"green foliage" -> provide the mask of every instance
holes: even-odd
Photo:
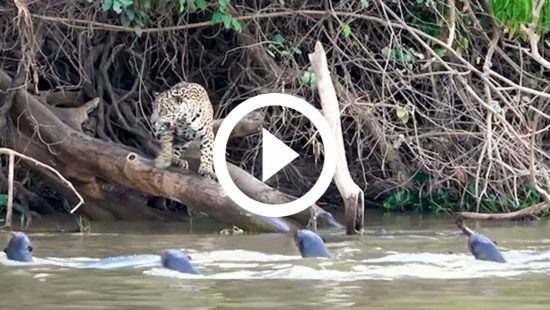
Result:
[[[423,59],[424,55],[416,51],[412,48],[393,48],[385,47],[380,51],[385,57],[392,61],[398,61],[404,63],[411,63],[417,60]]]
[[[266,51],[270,57],[276,58],[277,56],[284,57],[289,56],[293,54],[299,55],[303,54],[300,48],[291,44],[287,42],[285,37],[282,34],[278,33],[273,36],[273,43],[268,44],[268,49],[267,47]]]
[[[312,87],[310,88],[315,88],[317,84],[316,76],[311,67],[308,67],[303,73],[301,77],[301,82],[306,85]]]
[[[219,11],[215,13],[214,14],[209,22],[214,25],[217,24],[223,24],[225,29],[232,29],[238,32],[242,32],[242,26],[238,20],[234,17],[227,14],[223,11]],[[225,0],[220,0],[220,3],[224,1]]]
[[[4,207],[7,206],[8,199],[8,195],[4,194],[0,194],[0,207]]]
[[[434,37],[440,37],[442,29],[439,20],[441,13],[444,9],[443,7],[434,7],[433,5],[433,1],[418,0],[414,10],[408,11],[409,14],[411,14],[407,20],[407,23],[416,28]],[[439,3],[440,6],[443,4]]]
[[[538,27],[539,27],[538,32],[541,33],[545,33],[549,31],[550,27],[550,2],[548,1],[547,1],[544,6],[539,20]]]
[[[424,173],[417,173],[413,179],[413,187],[406,189],[397,189],[391,192],[383,201],[383,208],[388,211],[400,211],[429,212],[434,213],[464,211],[465,210],[473,211],[477,208],[475,184],[475,179],[470,179],[466,184],[466,190],[462,197],[452,189],[446,188],[437,188],[432,190],[428,193],[424,193],[428,187],[430,176]],[[518,198],[519,202],[519,206],[511,194],[496,195],[491,193],[484,196],[479,205],[479,211],[487,213],[507,212],[529,207],[537,204],[541,202],[542,198],[540,194],[533,185],[528,184]]]
[[[351,26],[349,24],[345,24],[343,28],[342,32],[344,36],[344,37],[348,38],[351,34],[352,33]]]
[[[449,189],[441,188],[436,189],[431,193],[425,196],[423,192],[420,190],[430,179],[429,175],[419,172],[413,178],[413,184],[414,188],[408,189],[397,189],[391,192],[383,202],[383,208],[389,211],[395,211],[400,210],[402,211],[411,210],[415,212],[429,212],[438,213],[451,210],[454,208],[453,202],[454,198],[452,193]]]
[[[505,25],[509,27],[511,32],[515,33],[519,32],[521,24],[530,23],[531,21],[531,15],[532,1],[528,0],[513,0],[515,1],[507,0],[491,0],[491,8],[495,17],[500,23]]]
[[[491,0],[491,9],[493,14],[499,23],[508,27],[512,33],[525,38],[525,34],[521,31],[521,24],[526,26],[531,23],[533,20],[532,7],[540,1],[544,1],[535,30],[540,34],[546,34],[550,29],[550,1],[546,0]]]
[[[103,12],[115,12],[120,18],[121,24],[128,27],[133,27],[139,36],[141,29],[148,26],[150,22],[150,16],[154,10],[153,5],[158,4],[158,1],[150,0],[87,0],[87,2],[92,3],[95,1],[101,1]],[[222,0],[214,1],[209,5],[208,0],[164,0],[168,4],[174,4],[177,8],[177,12],[181,14],[185,13],[206,12],[210,6],[214,9],[209,22],[213,25],[221,24],[226,29],[231,29],[241,33],[242,26],[238,19],[227,13],[230,4],[230,0]]]

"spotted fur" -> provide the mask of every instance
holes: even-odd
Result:
[[[151,118],[155,135],[161,144],[161,150],[155,160],[155,167],[163,169],[173,165],[185,169],[189,169],[189,163],[182,157],[188,147],[190,142],[198,138],[200,139],[200,164],[198,172],[201,176],[206,176],[213,179],[217,179],[213,170],[213,144],[214,140],[213,125],[213,108],[206,91],[200,84],[185,82],[179,82],[164,92],[156,94],[153,104],[153,111]]]

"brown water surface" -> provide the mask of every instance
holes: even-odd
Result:
[[[368,215],[367,230],[364,236],[347,237],[340,231],[321,231],[336,259],[301,259],[289,235],[279,234],[261,234],[238,236],[223,236],[216,233],[222,228],[218,225],[194,223],[194,233],[189,233],[186,224],[131,224],[117,223],[93,224],[91,234],[29,233],[39,262],[31,265],[17,264],[2,258],[0,262],[1,309],[300,309],[468,309],[548,309],[550,281],[550,224],[546,221],[526,223],[469,223],[471,227],[497,241],[509,263],[504,264],[476,261],[466,250],[466,238],[456,235],[452,220],[433,217]],[[109,270],[99,270],[72,268],[77,263],[111,255],[158,254],[165,248],[185,249],[202,276],[185,275],[159,268],[154,255],[153,265]]]

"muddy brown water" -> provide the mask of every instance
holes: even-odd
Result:
[[[282,234],[261,234],[238,236],[223,236],[215,233],[224,227],[215,224],[194,222],[194,233],[189,233],[184,223],[161,224],[93,223],[91,234],[28,233],[34,244],[34,255],[57,263],[15,264],[2,258],[0,262],[0,309],[300,309],[479,309],[548,309],[550,281],[550,223],[546,221],[526,223],[469,223],[470,226],[497,241],[509,263],[504,265],[477,261],[466,251],[466,237],[456,235],[452,220],[435,217],[380,215],[369,214],[365,236],[345,237],[342,231],[321,231],[336,259],[302,259],[289,236]],[[167,247],[186,250],[202,276],[185,275],[163,269],[155,265],[109,270],[71,269],[71,263],[113,255],[158,254]],[[2,241],[6,240],[8,233],[2,232]]]

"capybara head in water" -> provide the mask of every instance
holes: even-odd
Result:
[[[304,257],[330,257],[332,256],[326,247],[324,240],[320,236],[314,232],[306,229],[297,230],[294,234],[294,240],[303,258]]]
[[[10,240],[6,248],[3,250],[6,254],[7,258],[11,260],[23,262],[32,262],[32,257],[31,253],[33,249],[30,240],[26,234],[22,232],[13,232]]]

